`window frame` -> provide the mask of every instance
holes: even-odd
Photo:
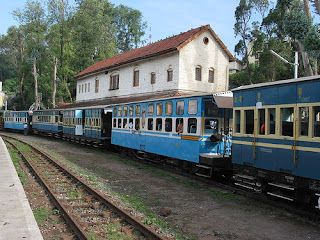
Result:
[[[136,68],[133,72],[133,87],[138,87],[139,85],[139,70],[137,69]]]

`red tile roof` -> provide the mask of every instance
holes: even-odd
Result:
[[[206,30],[210,30],[213,35],[227,53],[230,59],[235,59],[216,34],[215,34],[208,24],[188,31],[175,36],[164,39],[149,45],[126,52],[122,54],[111,57],[95,63],[86,69],[76,75],[75,74],[75,78],[80,78],[93,73],[105,70],[109,68],[115,67],[132,62],[171,52],[178,51],[182,47]]]

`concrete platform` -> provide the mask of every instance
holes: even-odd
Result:
[[[11,159],[6,147],[1,137],[0,138],[0,240],[17,239],[30,239],[34,240],[43,239],[33,214],[27,198]]]

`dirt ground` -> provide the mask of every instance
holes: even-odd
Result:
[[[309,240],[320,239],[320,222],[312,222],[285,211],[239,196],[231,197],[224,197],[213,193],[221,191],[209,186],[169,173],[161,174],[157,171],[153,171],[125,162],[113,157],[109,154],[102,154],[95,150],[72,143],[47,138],[31,136],[21,136],[21,138],[58,154],[77,165],[90,170],[100,177],[105,179],[109,186],[116,192],[130,196],[134,196],[144,200],[152,211],[171,224],[180,228],[184,233],[197,239],[230,239],[251,240],[262,239],[297,240],[304,239]],[[172,212],[167,216],[160,216],[161,209],[166,209]]]

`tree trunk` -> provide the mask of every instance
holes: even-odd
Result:
[[[310,64],[309,58],[307,53],[304,49],[304,47],[301,41],[297,41],[299,46],[303,62],[303,64],[306,76],[313,76],[314,74]]]
[[[36,61],[36,57],[34,57],[33,66],[34,83],[35,85],[35,105],[34,110],[38,110],[38,83],[37,76]]]
[[[23,74],[19,74],[20,84],[20,93],[22,98],[23,106],[25,105],[25,101],[23,88],[24,80],[24,74],[22,73]]]
[[[56,91],[56,87],[57,83],[56,85],[57,68],[57,59],[54,55],[53,57],[53,64],[54,68],[53,75],[53,86],[52,101],[52,105],[54,109],[56,105],[55,103]]]
[[[68,84],[66,80],[64,80],[66,84],[65,83],[67,93],[69,97],[69,102],[72,103],[72,96],[68,86]]]
[[[315,0],[315,4],[316,8],[318,14],[320,14],[320,0]]]
[[[311,13],[309,0],[303,0],[304,4],[304,11],[307,16],[311,19]]]

